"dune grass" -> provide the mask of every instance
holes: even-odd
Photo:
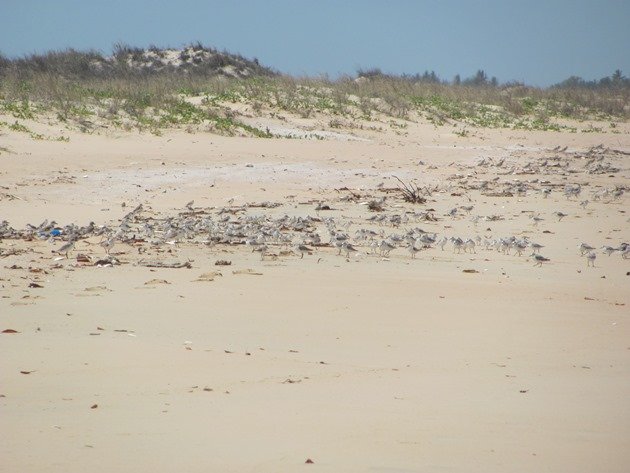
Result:
[[[53,115],[61,122],[80,124],[80,128],[88,132],[96,121],[104,121],[114,126],[159,132],[169,127],[190,127],[225,134],[244,134],[261,137],[272,137],[270,133],[245,124],[235,104],[244,104],[257,115],[272,110],[285,112],[306,118],[321,115],[328,116],[331,127],[339,127],[354,120],[427,120],[436,126],[457,125],[480,127],[544,130],[574,129],[563,123],[567,120],[578,121],[592,120],[609,122],[626,121],[630,116],[630,86],[587,87],[579,84],[543,89],[517,84],[498,85],[484,77],[451,84],[439,81],[434,75],[409,77],[385,75],[379,71],[354,77],[343,77],[333,80],[326,77],[292,77],[279,74],[252,61],[193,44],[183,51],[178,60],[183,64],[178,67],[165,63],[166,52],[156,48],[147,51],[120,46],[109,60],[96,52],[65,51],[15,60],[0,57],[0,112],[17,120],[33,120],[41,114]]]

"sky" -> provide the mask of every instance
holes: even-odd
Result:
[[[0,54],[12,57],[68,48],[83,50],[94,49],[108,55],[116,42],[144,48],[150,45],[177,47],[196,42],[252,58],[281,72],[297,75],[327,75],[333,78],[343,74],[355,74],[357,70],[378,67],[384,72],[397,74],[435,71],[441,78],[450,80],[458,73],[465,79],[481,69],[501,82],[518,81],[537,86],[548,86],[575,75],[590,80],[611,75],[617,68],[630,77],[630,0],[257,0],[0,0]]]

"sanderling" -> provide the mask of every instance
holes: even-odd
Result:
[[[410,253],[412,259],[415,259],[416,255],[420,250],[420,249],[415,246],[415,242],[412,242],[408,244],[408,250]]]
[[[65,254],[65,257],[68,258],[68,253],[73,249],[74,249],[76,241],[72,236],[69,241],[63,245],[57,250],[53,250],[53,253],[61,254]]]
[[[534,266],[543,266],[541,265],[545,262],[549,262],[551,260],[539,254],[533,253],[529,256],[532,256],[535,260],[536,262]]]
[[[147,238],[152,238],[154,235],[154,227],[147,222],[145,222],[144,227],[144,232]]]
[[[301,258],[299,259],[302,259],[305,253],[308,254],[313,250],[307,246],[303,244],[301,244],[296,247],[296,248],[301,255]]]
[[[342,246],[342,247],[346,254],[346,258],[349,258],[351,253],[357,253],[358,251],[353,245],[348,242],[344,242],[344,243]]]
[[[257,249],[263,246],[264,241],[264,237],[262,240],[256,237],[252,237],[247,239],[246,238],[245,244],[252,247],[252,252],[256,251],[260,251]]]
[[[395,246],[385,240],[382,240],[379,246],[381,256],[389,256],[389,254],[394,248],[395,250]]]
[[[564,193],[567,199],[567,200],[571,197],[576,197],[576,198],[580,195],[581,191],[581,187],[579,184],[573,185],[569,185],[567,184],[564,189]]]
[[[108,255],[115,244],[115,240],[114,236],[109,238],[105,239],[99,243],[105,250],[107,255]]]
[[[472,253],[476,253],[475,249],[476,245],[475,241],[469,238],[463,242],[464,253],[468,250],[468,252]]]
[[[164,242],[169,241],[175,242],[178,240],[179,236],[180,233],[178,228],[174,227],[169,227],[169,229],[164,233],[163,238]]]
[[[616,188],[612,193],[613,200],[616,200],[623,196],[624,192],[624,189],[622,188]]]
[[[604,246],[601,248],[603,253],[607,254],[610,257],[613,252],[617,251],[617,248],[614,248],[610,246]]]
[[[347,240],[349,236],[345,234],[341,233],[332,233],[331,236],[331,240],[330,240],[334,247],[338,248],[338,255],[341,255],[342,247],[343,245]]]
[[[307,235],[308,238],[304,242],[312,245],[317,245],[321,244],[321,236],[317,233],[311,233]]]
[[[558,219],[559,223],[562,219],[563,218],[565,217],[569,214],[566,214],[560,211],[556,211],[558,212],[554,212],[554,215],[559,218]]]
[[[416,244],[421,243],[420,247],[429,246],[433,245],[436,241],[437,237],[436,233],[431,235],[426,233],[423,233],[415,242]]]
[[[256,246],[253,251],[260,252],[261,256],[261,261],[263,260],[268,250],[268,246],[263,244],[263,245]]]
[[[458,253],[461,253],[461,251],[464,246],[464,241],[459,237],[451,237],[450,241],[452,242],[453,246],[453,253],[457,250]]]
[[[483,241],[483,245],[485,250],[488,251],[490,248],[494,243],[494,241],[489,239],[490,238],[484,238]]]
[[[590,266],[595,267],[594,265],[596,258],[596,253],[592,251],[586,255],[587,262],[587,266]]]
[[[579,247],[580,252],[581,256],[583,256],[587,253],[592,251],[596,249],[595,248],[588,244],[583,242]]]
[[[518,256],[522,256],[522,252],[528,247],[528,245],[527,241],[521,240],[522,241],[517,241],[514,243],[514,247],[516,251],[516,255]]]
[[[540,249],[544,248],[544,245],[541,245],[537,243],[531,243],[530,245],[534,253],[540,253]]]
[[[448,242],[449,241],[447,237],[445,236],[441,238],[438,244],[440,247],[442,251],[444,251],[444,247]]]

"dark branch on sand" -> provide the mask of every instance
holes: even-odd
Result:
[[[431,195],[431,191],[426,186],[423,190],[416,184],[412,182],[406,183],[396,176],[392,176],[398,180],[401,185],[397,188],[401,191],[404,201],[417,204],[422,204],[426,203],[426,198],[421,194]]]

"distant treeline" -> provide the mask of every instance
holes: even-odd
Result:
[[[553,86],[557,88],[573,88],[602,89],[609,89],[620,88],[630,89],[630,78],[624,77],[621,70],[617,69],[611,76],[604,77],[598,80],[586,81],[580,77],[573,76]]]
[[[500,83],[495,76],[489,78],[484,70],[478,70],[474,75],[462,79],[458,73],[451,81],[443,79],[433,71],[426,70],[423,74],[403,74],[399,76],[383,73],[378,67],[365,70],[361,69],[357,72],[358,77],[372,78],[383,77],[400,78],[408,80],[412,82],[418,82],[430,84],[435,84],[489,87],[497,87],[502,86],[507,87],[514,86],[523,87],[527,85],[520,82],[514,82]],[[622,71],[618,69],[611,76],[607,76],[597,80],[587,81],[577,76],[572,76],[565,80],[551,86],[550,89],[568,89],[581,88],[594,90],[615,89],[630,89],[630,78],[623,76]]]

